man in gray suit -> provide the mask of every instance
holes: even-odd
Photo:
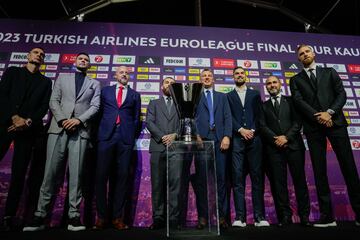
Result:
[[[45,229],[44,220],[48,214],[50,204],[58,190],[60,179],[66,163],[65,154],[68,150],[69,172],[69,217],[68,230],[73,231],[77,231],[85,229],[80,220],[80,205],[82,196],[81,187],[81,181],[82,169],[84,157],[91,131],[91,118],[98,112],[100,104],[100,82],[86,76],[86,72],[90,66],[90,56],[86,53],[79,53],[76,58],[75,63],[77,70],[75,73],[60,74],[54,85],[49,105],[53,116],[48,133],[49,133],[47,147],[47,158],[44,177],[40,192],[37,209],[32,223],[23,229],[25,231],[35,231]]]
[[[147,115],[146,119],[147,127],[151,134],[150,149],[151,157],[150,161],[151,169],[152,198],[153,222],[149,229],[153,230],[165,227],[166,213],[166,159],[167,161],[166,147],[176,139],[180,124],[179,117],[170,94],[169,86],[175,82],[174,78],[166,77],[162,83],[162,90],[164,95],[160,99],[152,100],[149,104],[147,111]],[[169,182],[170,186],[169,193],[169,200],[171,205],[169,207],[169,217],[171,225],[175,227],[179,226],[179,218],[180,212],[179,205],[180,183],[180,162],[176,158],[169,162]]]

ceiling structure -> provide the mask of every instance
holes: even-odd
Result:
[[[308,32],[353,35],[360,36],[360,0],[45,0],[22,1],[8,0],[0,0],[0,18],[73,21],[156,24],[195,26],[234,28],[300,32]]]

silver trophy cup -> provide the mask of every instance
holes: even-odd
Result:
[[[180,117],[181,136],[180,139],[186,142],[190,142],[196,138],[195,124],[195,120],[194,120],[196,112],[196,108],[200,99],[202,91],[203,85],[200,83],[173,83],[170,87],[170,91],[175,105]]]

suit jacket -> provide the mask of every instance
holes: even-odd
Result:
[[[232,117],[233,142],[234,151],[240,147],[242,137],[238,130],[242,127],[246,129],[254,129],[257,135],[259,124],[260,111],[261,105],[261,100],[260,93],[256,90],[251,89],[247,88],[245,99],[245,105],[244,107],[239,96],[235,89],[228,93],[227,95],[231,111]]]
[[[163,97],[160,97],[160,99],[150,101],[147,111],[146,122],[147,128],[150,132],[151,136],[149,151],[152,152],[159,151],[157,152],[162,152],[166,150],[166,146],[162,142],[161,138],[165,135],[173,133],[179,134],[180,126],[180,120],[174,104],[172,104],[170,115],[166,107],[166,103]]]
[[[64,129],[58,124],[61,120],[73,118],[77,118],[83,123],[79,128],[79,133],[82,138],[90,138],[91,132],[91,120],[99,110],[100,104],[100,93],[101,91],[100,82],[89,77],[85,76],[84,82],[77,97],[75,94],[75,73],[68,73],[64,74],[60,74],[54,85],[53,91],[50,100],[50,108],[53,115],[48,133],[58,134]]]
[[[292,99],[288,96],[281,96],[280,109],[278,117],[275,113],[274,107],[271,99],[265,101],[262,105],[261,117],[259,122],[260,126],[260,132],[264,141],[268,144],[264,144],[265,148],[269,151],[276,151],[279,149],[274,142],[275,141],[274,136],[285,135],[288,140],[288,148],[293,150],[304,149],[304,144],[300,132],[302,126],[299,121],[297,113],[296,113]]]
[[[98,140],[102,141],[110,139],[115,128],[116,124],[116,120],[118,115],[120,116],[121,122],[119,126],[122,134],[124,143],[131,145],[134,144],[135,140],[138,136],[140,132],[140,117],[141,103],[140,94],[129,87],[128,86],[126,98],[119,109],[116,98],[116,85],[112,86],[107,86],[102,89],[101,96],[101,118],[99,126],[98,135]]]
[[[336,71],[332,68],[326,68],[316,67],[317,86],[313,86],[307,74],[304,69],[290,79],[290,89],[296,106],[304,121],[304,131],[309,132],[317,128],[319,125],[313,115],[320,111],[325,111],[330,108],[336,112],[332,117],[335,126],[347,126],[347,122],[343,114],[342,109],[346,101],[346,93],[342,84],[342,81]],[[319,104],[321,109],[315,109],[314,106]]]
[[[11,117],[16,114],[23,118],[31,118],[33,122],[29,130],[39,129],[43,127],[42,119],[48,110],[50,96],[51,94],[52,81],[38,72],[34,73],[36,77],[32,80],[34,81],[31,88],[26,93],[26,76],[31,73],[24,67],[10,67],[5,70],[0,82],[0,126],[9,127],[12,123]]]
[[[230,109],[226,94],[219,92],[213,90],[213,105],[214,113],[215,131],[217,139],[221,141],[224,136],[232,137],[232,118]],[[210,130],[209,118],[210,118],[209,110],[205,93],[202,93],[202,95],[197,106],[195,120],[196,124],[197,132],[202,138],[207,138],[209,134]]]

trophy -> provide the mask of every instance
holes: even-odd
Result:
[[[190,142],[195,139],[195,122],[194,120],[197,106],[201,96],[203,85],[200,83],[174,83],[170,85],[170,91],[180,118],[180,122],[181,134],[180,139],[186,142]]]

